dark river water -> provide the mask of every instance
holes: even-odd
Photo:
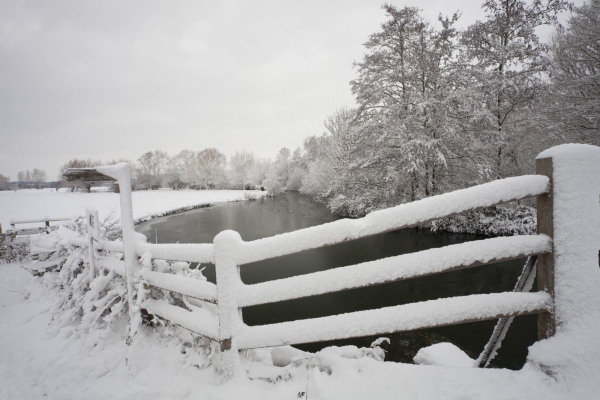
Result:
[[[243,321],[249,325],[258,325],[325,316],[441,298],[473,294],[512,291],[525,262],[523,259],[375,286],[271,304],[243,308]],[[338,218],[329,213],[326,207],[300,194],[288,192],[275,197],[235,203],[221,203],[205,209],[199,209],[142,223],[135,228],[147,236],[149,242],[168,243],[208,243],[223,229],[237,230],[245,241],[258,239],[330,222]],[[403,229],[337,245],[241,266],[241,277],[245,283],[250,284],[304,274],[412,252],[475,240],[480,240],[485,237],[463,234],[453,234],[415,229]],[[477,358],[491,334],[496,321],[485,321],[446,327],[385,335],[391,339],[391,345],[387,347],[386,361],[411,362],[418,349],[439,342],[452,342],[472,357]],[[518,369],[524,365],[528,347],[537,339],[536,315],[516,317],[491,367]],[[335,341],[296,345],[300,349],[314,352],[331,345],[341,346],[350,344],[367,348],[376,337],[368,337]],[[203,272],[210,282],[215,282],[214,264],[206,264]]]

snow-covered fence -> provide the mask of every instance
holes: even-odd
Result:
[[[396,332],[535,313],[539,314],[539,338],[553,336],[556,327],[555,266],[571,241],[564,240],[559,250],[553,236],[556,232],[556,210],[569,209],[568,199],[585,199],[586,203],[598,201],[598,193],[589,194],[582,176],[569,176],[569,164],[577,163],[578,148],[565,154],[550,150],[537,160],[537,175],[509,178],[374,212],[361,219],[343,220],[245,243],[235,231],[223,231],[216,236],[213,244],[150,244],[132,235],[124,237],[125,244],[99,242],[97,247],[127,252],[128,248],[137,257],[207,263],[215,263],[218,285],[190,278],[142,269],[137,265],[132,271],[148,285],[172,291],[200,300],[217,304],[218,319],[212,318],[209,313],[192,312],[162,300],[145,298],[140,306],[151,313],[220,343],[223,372],[230,378],[241,368],[237,350],[322,341]],[[245,264],[336,244],[368,236],[413,226],[447,216],[517,200],[537,195],[538,235],[495,238],[402,255],[295,277],[248,285],[241,281],[239,270]],[[312,319],[250,327],[243,323],[241,308],[249,306],[270,303],[379,284],[524,257],[538,255],[538,292],[484,294],[442,299]],[[600,171],[600,149],[590,146],[581,149],[584,155],[588,153],[592,170]],[[554,156],[560,160],[560,180],[555,180]],[[562,191],[558,181],[570,191],[567,196],[554,196]],[[584,246],[595,247],[587,238],[579,236]],[[561,276],[569,276],[568,268],[561,268]],[[584,183],[578,188],[568,181]],[[582,175],[582,171],[574,169],[574,173]]]
[[[16,229],[16,225],[19,224],[44,223],[46,227],[50,227],[50,222],[59,221],[63,221],[70,220],[74,218],[74,216],[55,216],[51,217],[47,216],[43,217],[25,218],[11,218],[9,221],[13,229]]]

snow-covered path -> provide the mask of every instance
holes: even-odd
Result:
[[[31,218],[51,216],[69,216],[77,214],[85,215],[85,207],[92,207],[98,209],[100,220],[109,215],[114,209],[115,217],[119,217],[120,210],[119,203],[119,194],[108,192],[88,193],[76,192],[72,193],[61,189],[58,193],[52,189],[34,190],[0,191],[0,222],[4,231],[10,228],[10,218]],[[132,195],[134,214],[134,219],[139,219],[149,215],[160,214],[174,209],[206,203],[222,202],[244,200],[246,192],[258,196],[266,195],[266,192],[256,191],[228,190],[159,190],[155,191],[135,191]],[[19,229],[28,225],[19,225]]]

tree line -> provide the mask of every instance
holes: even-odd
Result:
[[[600,109],[600,2],[575,8],[563,0],[486,0],[482,6],[487,16],[463,30],[454,28],[460,13],[447,17],[440,16],[436,24],[429,23],[417,8],[383,5],[387,19],[378,32],[373,33],[365,44],[366,55],[355,65],[357,77],[350,82],[358,107],[334,111],[326,120],[324,134],[307,138],[304,147],[306,171],[299,190],[325,202],[335,213],[348,216],[360,216],[374,210],[510,176],[535,173],[535,156],[544,149],[557,144],[572,142],[600,145],[599,123]],[[552,25],[557,29],[550,44],[541,43],[534,30],[541,25]],[[557,22],[557,13],[572,10],[567,27],[560,27]]]
[[[100,165],[111,165],[121,162],[128,162],[132,168],[132,183],[135,190],[164,188],[181,189],[185,188],[198,189],[263,189],[275,193],[285,190],[300,190],[302,171],[306,167],[303,163],[302,149],[298,148],[293,154],[288,148],[282,148],[273,160],[256,157],[254,153],[249,151],[237,151],[229,159],[216,148],[207,148],[199,151],[185,149],[172,156],[161,150],[149,151],[143,154],[135,161],[122,159],[108,161],[73,158],[60,167],[59,174],[63,186],[76,187],[90,185],[83,182],[68,182],[61,176],[68,168],[89,168]]]
[[[38,189],[42,188],[47,180],[47,175],[45,171],[34,167],[33,171],[28,170],[24,171],[19,171],[17,175],[17,188],[34,188]],[[14,185],[12,185],[10,181],[10,177],[0,174],[0,190],[10,190],[14,189]]]

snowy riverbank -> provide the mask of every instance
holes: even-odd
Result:
[[[4,191],[0,191],[0,223],[5,231],[10,229],[10,218],[33,218],[51,216],[85,215],[85,207],[92,207],[98,210],[100,220],[104,219],[112,213],[118,219],[120,214],[119,199],[119,194],[111,192],[88,193],[76,192],[69,192],[63,189],[57,192],[52,189],[43,189],[37,190]],[[135,191],[132,195],[134,215],[134,219],[139,220],[152,216],[160,216],[172,210],[209,203],[246,200],[245,195],[264,196],[267,192],[255,191],[229,190],[159,190],[155,191]],[[17,228],[22,228],[28,225],[18,225]],[[33,226],[40,226],[40,224],[33,224]]]

